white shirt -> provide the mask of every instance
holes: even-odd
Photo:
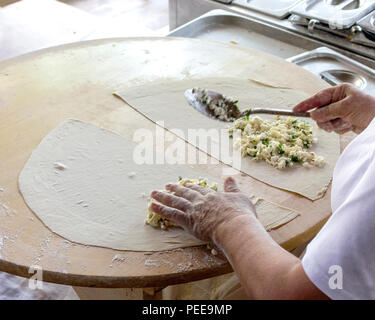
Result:
[[[336,165],[333,176],[331,203],[333,214],[325,225],[308,246],[302,262],[306,274],[315,285],[328,296],[333,299],[375,299],[375,118],[367,128],[348,145],[340,157]]]

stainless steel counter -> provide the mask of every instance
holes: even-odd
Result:
[[[275,30],[281,30],[286,32],[294,37],[297,35],[306,39],[306,43],[302,50],[310,50],[314,47],[325,46],[331,48],[358,60],[359,61],[366,64],[371,67],[375,68],[375,48],[367,47],[355,42],[350,41],[349,36],[345,38],[345,34],[341,37],[323,30],[316,29],[313,33],[309,33],[305,25],[294,24],[287,19],[281,19],[252,10],[239,5],[234,1],[230,4],[221,3],[213,0],[169,0],[169,13],[170,31],[210,11],[217,9],[221,9],[231,13],[236,14],[249,19],[253,22],[252,27],[262,28],[269,29],[270,26]],[[280,32],[274,37],[277,41],[280,34]]]
[[[217,41],[257,49],[281,57],[299,65],[332,84],[339,84],[343,82],[349,82],[368,93],[375,94],[375,70],[374,72],[375,61],[351,52],[302,35],[259,20],[223,10],[213,10],[185,24],[170,32],[168,36],[194,38]]]

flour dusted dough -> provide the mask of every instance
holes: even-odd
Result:
[[[133,160],[133,151],[136,144],[104,129],[82,122],[69,120],[63,123],[46,136],[27,162],[19,178],[19,188],[27,204],[52,231],[74,242],[117,249],[143,251],[156,251],[201,244],[201,242],[182,230],[161,231],[145,225],[144,220],[148,202],[144,194],[149,195],[153,189],[160,189],[164,187],[163,183],[176,181],[178,175],[193,176],[200,174],[188,166],[166,165],[136,165]],[[56,167],[56,163],[63,164],[67,169],[61,170]]]
[[[300,214],[287,208],[278,206],[274,204],[263,199],[257,198],[253,198],[251,199],[254,204],[256,208],[257,215],[259,220],[268,232],[269,231],[280,226],[285,224],[297,217]],[[277,212],[277,215],[274,213]]]
[[[99,246],[122,250],[147,251],[158,251],[204,244],[181,229],[172,229],[165,231],[153,228],[144,223],[148,202],[147,195],[154,189],[163,189],[165,183],[177,181],[178,176],[196,178],[202,176],[219,183],[221,178],[212,176],[202,169],[185,165],[137,165],[133,159],[133,151],[136,144],[107,130],[82,122],[69,120],[64,122],[45,137],[27,162],[19,177],[19,188],[27,204],[42,221],[48,227],[54,232],[72,241],[83,244]],[[298,214],[294,211],[282,209],[270,203],[271,208],[260,207],[258,214],[262,222],[262,216],[267,217],[264,222],[267,229],[294,219]]]
[[[210,89],[239,100],[238,106],[243,109],[256,107],[279,108],[290,109],[299,102],[309,97],[309,94],[291,89],[272,86],[249,79],[225,78],[204,78],[173,81],[157,81],[121,90],[115,94],[152,121],[164,121],[165,129],[183,129],[185,140],[197,146],[197,142],[188,140],[188,129],[197,129],[226,128],[229,124],[205,116],[188,104],[184,96],[184,91],[189,88],[197,87]],[[328,133],[318,128],[315,122],[310,119],[303,119],[310,124],[314,133],[318,139],[318,143],[309,150],[324,157],[327,163],[323,168],[287,168],[281,171],[269,165],[262,161],[256,162],[246,158],[242,158],[241,171],[259,180],[276,187],[297,193],[313,200],[323,197],[331,179],[334,167],[340,153],[339,136],[334,133]],[[258,115],[266,119],[274,118],[274,116]],[[199,149],[210,153],[202,144]],[[225,159],[219,159],[225,162]]]

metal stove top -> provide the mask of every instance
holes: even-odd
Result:
[[[347,29],[353,26],[355,23],[375,9],[375,0],[308,0],[300,3],[290,10],[291,13],[308,19],[313,19],[319,22],[327,25],[332,29]]]
[[[282,19],[288,16],[291,9],[303,0],[232,0],[232,4],[244,7],[273,16],[277,18]]]
[[[373,34],[374,31],[367,31],[359,26],[357,23],[350,28],[346,29],[336,29],[332,28],[328,25],[321,22],[315,19],[308,19],[297,15],[293,15],[289,17],[289,21],[293,24],[299,26],[303,26],[307,28],[308,34],[320,36],[324,39],[324,35],[320,31],[326,32],[344,39],[350,43],[354,43],[358,44],[363,45],[370,48],[375,48],[375,33]]]
[[[371,13],[359,21],[358,24],[362,29],[363,30],[371,33],[375,35],[375,12],[371,12]]]

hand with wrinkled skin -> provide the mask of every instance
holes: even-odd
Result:
[[[182,186],[174,184],[167,184],[166,189],[174,194],[157,191],[152,191],[152,197],[160,203],[153,202],[151,207],[154,212],[177,223],[201,240],[212,243],[222,251],[229,261],[240,280],[243,288],[248,296],[253,299],[328,299],[325,295],[310,281],[303,269],[301,261],[290,253],[280,247],[271,237],[256,217],[254,207],[248,197],[240,192],[233,178],[227,178],[224,183],[224,192],[218,192],[193,184],[186,184]]]
[[[224,224],[228,224],[236,218],[240,216],[250,216],[255,217],[255,210],[254,206],[248,197],[240,192],[233,178],[229,177],[224,182],[224,192],[218,192],[195,184],[187,183],[183,186],[175,184],[167,184],[165,189],[175,193],[173,194],[157,191],[153,191],[151,195],[157,202],[152,203],[151,208],[154,212],[176,223],[199,239],[213,243],[219,247],[216,231]]]
[[[317,123],[319,127],[329,132],[333,131],[339,134],[342,134],[352,130],[356,133],[361,133],[369,124],[375,116],[375,98],[361,91],[354,86],[349,84],[344,84],[326,89],[319,92],[310,98],[300,103],[292,109],[296,112],[304,112],[316,108],[311,112],[311,116]]]

